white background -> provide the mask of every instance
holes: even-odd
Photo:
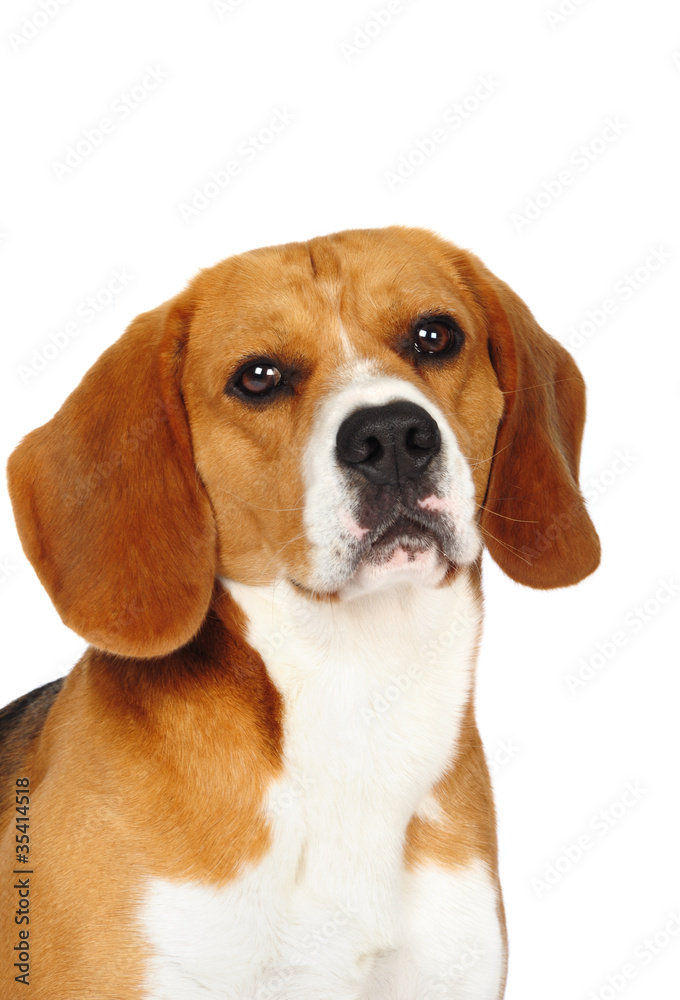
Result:
[[[654,604],[663,583],[680,583],[677,538],[678,363],[680,8],[663,0],[569,0],[550,3],[402,1],[380,33],[353,37],[372,18],[370,1],[252,0],[188,3],[72,0],[45,24],[37,1],[3,4],[2,133],[4,141],[0,260],[3,288],[2,457],[31,429],[48,419],[98,356],[137,314],[174,295],[199,268],[239,251],[342,229],[404,223],[432,228],[475,252],[525,298],[543,326],[572,350],[589,386],[589,413],[582,460],[583,485],[604,546],[602,568],[582,585],[565,591],[533,592],[508,580],[489,559],[485,567],[487,622],[479,669],[477,717],[495,774],[501,859],[510,938],[509,998],[672,1000],[680,978],[680,933],[658,939],[651,961],[638,947],[680,912],[678,778],[677,592]],[[3,645],[2,702],[68,670],[85,644],[63,626],[21,551],[6,495],[0,501],[0,610]],[[295,115],[294,121],[250,162],[237,154],[242,172],[188,223],[179,210],[278,109]],[[78,304],[105,287],[115,269],[129,272],[127,287],[51,359],[42,354],[51,337],[78,317]],[[443,121],[446,110],[467,99],[467,117],[403,183],[389,184],[386,175]],[[73,170],[61,171],[68,149],[107,116],[116,126]],[[116,116],[117,99],[150,81],[148,66],[166,75],[125,118]],[[593,677],[572,694],[567,679],[594,658]],[[563,854],[585,833],[593,845],[573,864]],[[620,800],[630,782],[639,797],[613,809],[613,822],[594,818]],[[524,226],[516,219],[542,191],[539,217]],[[615,310],[598,326],[588,313],[612,298]],[[592,146],[609,119],[616,121],[619,135]],[[550,888],[539,888],[551,864],[563,869]],[[481,77],[493,81],[490,97],[473,98]],[[653,248],[661,259],[655,272],[643,270]],[[606,661],[598,643],[611,655],[614,632],[626,640]],[[565,168],[572,180],[560,193],[556,179]],[[584,143],[594,157],[582,170]]]

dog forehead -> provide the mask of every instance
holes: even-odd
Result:
[[[379,230],[350,230],[302,242],[264,248],[232,257],[201,273],[192,288],[194,307],[191,338],[195,346],[219,351],[226,360],[290,347],[312,359],[318,350],[324,350],[334,341],[370,352],[371,343],[378,344],[391,325],[397,327],[428,311],[453,311],[464,325],[471,323],[469,294],[446,252],[454,249],[426,231],[395,228]]]
[[[399,277],[403,281],[415,280],[422,281],[431,280],[451,269],[451,261],[463,253],[428,231],[395,226],[382,229],[347,230],[308,240],[255,249],[233,256],[202,272],[199,277],[207,293],[212,289],[222,295],[227,283],[240,292],[261,283],[273,292],[272,281],[298,287],[309,284],[339,286],[349,279],[364,285]]]

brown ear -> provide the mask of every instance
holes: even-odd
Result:
[[[505,401],[505,412],[498,432],[480,524],[489,552],[500,567],[516,581],[539,589],[572,585],[596,570],[600,559],[600,543],[579,490],[578,479],[581,443],[585,417],[585,385],[571,354],[541,329],[526,306],[512,290],[480,265],[477,282],[489,324],[489,352]]]
[[[140,657],[163,655],[187,642],[201,625],[211,596],[216,566],[216,531],[209,500],[195,470],[188,424],[179,388],[179,369],[189,303],[179,298],[137,318],[122,337],[101,356],[50,422],[29,434],[11,455],[8,466],[9,489],[23,547],[64,622],[94,645],[114,653]]]

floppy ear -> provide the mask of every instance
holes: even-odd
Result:
[[[11,455],[8,465],[9,488],[22,545],[64,622],[88,641],[112,653],[138,657],[162,656],[188,641],[199,628],[206,613],[213,587],[216,564],[216,530],[209,500],[195,470],[189,429],[179,386],[182,349],[188,326],[189,301],[187,294],[137,318],[119,340],[103,354],[51,420],[28,435]]]
[[[488,321],[490,357],[505,398],[505,411],[498,432],[480,524],[488,550],[499,566],[516,581],[539,589],[572,585],[596,570],[601,556],[599,540],[580,493],[578,479],[581,443],[585,417],[585,385],[571,354],[541,329],[521,298],[479,264],[477,283]]]

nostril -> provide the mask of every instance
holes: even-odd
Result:
[[[382,451],[382,446],[377,437],[359,433],[348,435],[341,443],[339,440],[339,449],[342,459],[351,464],[359,464],[363,462],[375,459],[379,459]]]
[[[384,448],[376,436],[371,436],[365,439],[365,455],[363,460],[378,459],[381,457]]]
[[[418,424],[408,429],[405,436],[405,442],[408,448],[415,450],[419,450],[432,451],[438,448],[440,440],[439,430],[436,424],[433,420],[429,420],[425,423]]]

